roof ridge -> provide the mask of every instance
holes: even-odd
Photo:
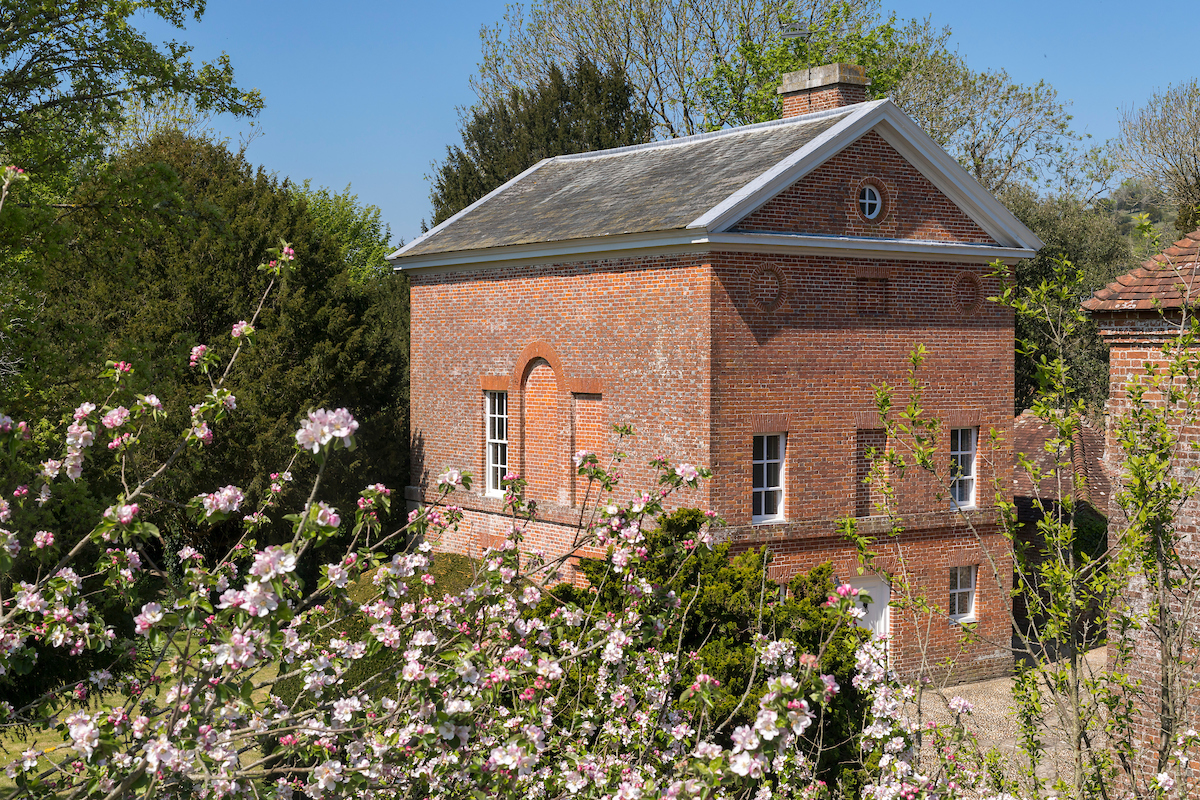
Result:
[[[648,151],[689,145],[697,142],[746,134],[750,132],[793,125],[809,124],[825,119],[851,114],[885,102],[885,100],[875,100],[791,117],[729,128],[658,141],[601,150],[555,156],[549,159],[550,163],[599,159],[639,151]]]

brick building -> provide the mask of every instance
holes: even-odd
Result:
[[[1184,486],[1195,486],[1200,462],[1200,418],[1196,407],[1198,388],[1181,378],[1174,381],[1179,401],[1168,405],[1162,392],[1148,381],[1148,367],[1159,375],[1166,374],[1168,359],[1163,346],[1190,358],[1194,372],[1196,350],[1181,350],[1176,342],[1187,321],[1194,317],[1200,294],[1200,233],[1198,229],[1098,292],[1081,305],[1095,320],[1110,352],[1110,392],[1107,410],[1109,421],[1105,451],[1105,470],[1112,478],[1114,496],[1129,479],[1123,461],[1126,455],[1116,426],[1139,406],[1167,410],[1176,439],[1169,454],[1170,477]],[[1200,497],[1194,496],[1173,510],[1172,519],[1162,524],[1180,561],[1174,574],[1184,580],[1167,605],[1180,626],[1179,636],[1162,641],[1156,634],[1154,618],[1141,630],[1133,632],[1132,660],[1125,665],[1112,659],[1115,648],[1109,645],[1110,667],[1127,673],[1148,691],[1134,706],[1139,716],[1130,732],[1136,747],[1135,773],[1141,784],[1152,785],[1161,768],[1157,760],[1161,735],[1159,690],[1176,665],[1185,665],[1177,677],[1174,705],[1179,717],[1177,732],[1200,728],[1200,671],[1197,660],[1200,625],[1194,606],[1196,581],[1200,579]],[[1147,613],[1156,597],[1144,579],[1135,574],[1126,586],[1123,598],[1134,613]],[[1131,523],[1114,499],[1109,508],[1109,544],[1114,547],[1138,521]],[[1189,770],[1191,781],[1200,781],[1200,762],[1193,748]],[[1188,795],[1182,786],[1179,797]]]
[[[952,659],[959,678],[1008,670],[1010,558],[998,532],[992,485],[1012,486],[1013,318],[984,299],[999,288],[988,262],[1029,257],[1042,244],[889,100],[866,102],[861,69],[837,64],[786,77],[783,120],[633,147],[545,160],[392,255],[411,280],[411,420],[415,469],[408,500],[420,502],[446,467],[468,468],[480,479],[463,504],[468,525],[443,547],[475,554],[504,535],[498,476],[513,469],[525,476],[540,513],[528,542],[553,554],[571,546],[584,488],[573,475],[573,451],[611,451],[610,423],[630,423],[639,435],[621,446],[630,456],[622,470],[625,491],[648,486],[654,477],[644,465],[654,456],[710,465],[716,477],[680,501],[717,511],[737,548],[770,546],[777,580],[828,559],[839,576],[886,593],[879,576],[858,577],[855,553],[834,531],[837,518],[859,515],[860,529],[884,528],[863,478],[865,450],[884,441],[871,384],[903,385],[912,347],[926,345],[924,406],[943,421],[939,456],[962,465],[966,476],[949,488],[918,477],[901,483],[899,501],[907,529],[902,538],[880,543],[882,573],[904,572],[943,612],[932,622],[877,604],[871,623],[893,635],[893,665],[908,673]],[[971,622],[992,644],[963,645],[960,622]]]

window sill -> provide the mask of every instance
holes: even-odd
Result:
[[[773,517],[771,518],[752,518],[752,525],[757,526],[761,525],[782,524],[788,521],[786,518],[780,517]]]
[[[485,491],[483,496],[489,498],[503,499],[507,493],[503,490],[489,489]]]
[[[967,615],[956,617],[949,617],[949,621],[953,625],[967,626],[975,624],[978,620],[973,614],[971,615]]]

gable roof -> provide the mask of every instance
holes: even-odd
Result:
[[[1200,300],[1200,229],[1189,234],[1133,271],[1120,276],[1112,283],[1094,293],[1092,297],[1082,303],[1082,307],[1091,312],[1100,312],[1183,308],[1184,304],[1195,306]]]
[[[824,247],[838,249],[878,249],[884,240],[906,251],[935,251],[986,258],[1031,256],[1043,244],[889,100],[880,100],[765,123],[643,145],[545,159],[389,256],[399,268],[417,268],[630,248],[714,244],[765,244],[781,247]],[[869,131],[875,130],[989,234],[1000,246],[769,233],[729,233],[738,221]]]
[[[1047,442],[1057,435],[1057,429],[1028,410],[1014,419],[1013,453],[1023,453],[1044,475],[1036,488],[1029,474],[1017,464],[1014,470],[1013,493],[1015,498],[1040,498],[1044,501],[1057,501],[1063,495],[1072,495],[1077,500],[1088,502],[1106,514],[1111,488],[1109,478],[1103,467],[1104,432],[1087,419],[1082,419],[1072,449],[1073,463],[1071,468],[1063,468],[1055,476],[1056,454],[1046,450]],[[1073,482],[1076,473],[1084,479],[1083,485],[1076,487]]]

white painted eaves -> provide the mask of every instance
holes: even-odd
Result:
[[[563,263],[572,261],[659,255],[674,253],[754,252],[803,255],[833,255],[856,258],[986,263],[998,260],[1008,263],[1035,255],[1033,250],[987,245],[930,240],[892,239],[820,235],[752,232],[714,233],[677,229],[663,231],[519,245],[509,245],[466,251],[452,251],[408,257],[401,268],[406,272],[434,273],[465,268],[482,269],[504,266],[521,266],[540,263]]]

